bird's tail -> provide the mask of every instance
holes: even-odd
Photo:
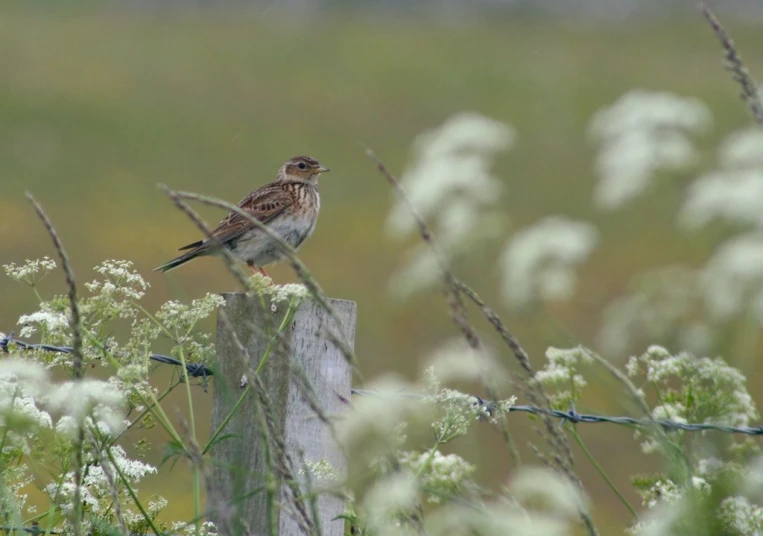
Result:
[[[206,253],[197,249],[183,254],[169,261],[163,265],[156,268],[155,267],[155,271],[167,272],[197,257],[205,254]]]

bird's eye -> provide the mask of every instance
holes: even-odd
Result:
[[[297,166],[300,170],[305,170],[307,166],[306,165],[304,162],[299,162]]]

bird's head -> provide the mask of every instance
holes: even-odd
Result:
[[[277,180],[297,181],[317,184],[319,178],[321,173],[329,172],[329,168],[322,165],[316,160],[308,156],[297,156],[290,159],[280,168],[277,176]]]

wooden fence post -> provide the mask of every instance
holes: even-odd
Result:
[[[209,471],[207,510],[220,529],[227,526],[231,532],[258,535],[269,535],[267,494],[261,488],[266,485],[267,455],[257,420],[257,394],[250,374],[257,366],[272,339],[263,332],[267,322],[262,315],[270,315],[273,326],[280,325],[286,313],[287,303],[281,303],[275,313],[267,311],[240,292],[223,294],[225,303],[218,315],[217,340],[217,367],[215,371],[212,417],[212,432],[219,428],[245,389],[242,379],[246,377],[251,389],[232,419],[228,422],[222,435],[229,435],[213,446]],[[327,311],[311,299],[304,299],[284,333],[290,344],[294,359],[312,385],[319,405],[325,414],[331,417],[346,409],[341,397],[349,401],[352,370],[342,353],[326,336],[326,326],[335,334],[345,333],[353,346],[356,321],[356,303],[342,300],[329,300],[343,325],[338,327]],[[302,470],[300,459],[315,462],[325,460],[334,467],[342,479],[346,473],[346,460],[331,436],[328,428],[319,420],[304,398],[295,374],[290,373],[288,359],[273,352],[259,374],[271,404],[273,422],[283,435],[287,452],[295,463],[294,472]],[[318,500],[318,509],[323,536],[340,536],[344,535],[344,520],[335,518],[344,513],[344,501],[335,495],[321,494]],[[291,508],[285,507],[286,488],[282,481],[277,481],[275,521],[278,536],[297,536],[303,533]],[[247,351],[251,362],[246,364],[231,332],[231,328]],[[309,512],[311,507],[306,500],[303,507]],[[223,515],[227,521],[219,524]],[[294,474],[301,481],[303,476]]]

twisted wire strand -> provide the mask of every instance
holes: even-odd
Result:
[[[578,413],[573,406],[568,411],[527,405],[513,405],[508,408],[508,412],[521,412],[539,415],[544,414],[559,418],[562,422],[581,423],[606,423],[636,427],[651,427],[658,426],[667,431],[683,430],[692,432],[703,431],[711,431],[758,436],[763,436],[763,426],[753,427],[732,426],[712,423],[688,423],[664,419],[637,418],[625,416],[613,416]],[[8,345],[12,343],[23,349],[40,349],[46,351],[60,353],[73,353],[72,347],[29,343],[16,339],[13,333],[0,339],[0,351],[8,353]],[[357,396],[374,396],[378,397],[389,396],[426,400],[427,396],[422,394],[404,391],[389,393],[374,390],[354,389],[350,392]],[[202,364],[187,363],[186,366],[189,376],[202,378],[205,392],[208,377],[214,376],[213,370]],[[170,356],[152,353],[149,358],[157,362],[181,367],[183,362]],[[476,404],[484,408],[491,415],[496,410],[496,403],[474,396]]]

